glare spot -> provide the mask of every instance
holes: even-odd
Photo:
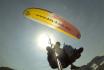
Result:
[[[46,50],[46,47],[49,46],[50,46],[50,41],[51,39],[51,43],[54,44],[55,42],[55,38],[56,37],[52,36],[52,34],[45,32],[41,33],[40,33],[37,38],[37,43],[38,45],[41,50]]]

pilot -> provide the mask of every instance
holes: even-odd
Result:
[[[77,59],[80,57],[83,50],[83,48],[82,47],[78,49],[73,48],[71,45],[66,45],[66,44],[62,47],[64,48],[60,48],[60,42],[56,42],[56,43],[52,49],[52,47],[48,47],[46,48],[47,52],[47,59],[49,63],[50,67],[51,65],[51,68],[55,69],[58,68],[57,62],[56,58],[58,58],[61,63],[62,67],[65,68],[69,66],[70,65],[71,65],[71,69],[76,69],[81,68],[74,65],[73,64],[76,60]],[[56,53],[56,54],[55,55],[55,53]]]

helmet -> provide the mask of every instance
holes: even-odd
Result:
[[[56,44],[60,45],[60,42],[56,42]]]

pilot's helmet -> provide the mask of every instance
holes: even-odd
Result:
[[[60,42],[56,42],[57,45],[60,45]]]

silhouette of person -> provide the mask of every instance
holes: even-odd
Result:
[[[55,43],[54,48],[50,47],[48,47],[46,48],[47,52],[47,59],[49,63],[49,66],[50,64],[51,68],[56,69],[54,68],[58,68],[56,57],[58,58],[61,63],[62,67],[65,68],[69,66],[70,65],[71,65],[71,69],[76,69],[80,68],[74,65],[73,66],[73,62],[75,62],[77,58],[78,59],[80,57],[83,50],[83,48],[82,47],[78,49],[73,48],[71,45],[64,45],[63,48],[60,48],[60,42],[56,42],[56,45]],[[55,53],[56,51],[56,55]]]

